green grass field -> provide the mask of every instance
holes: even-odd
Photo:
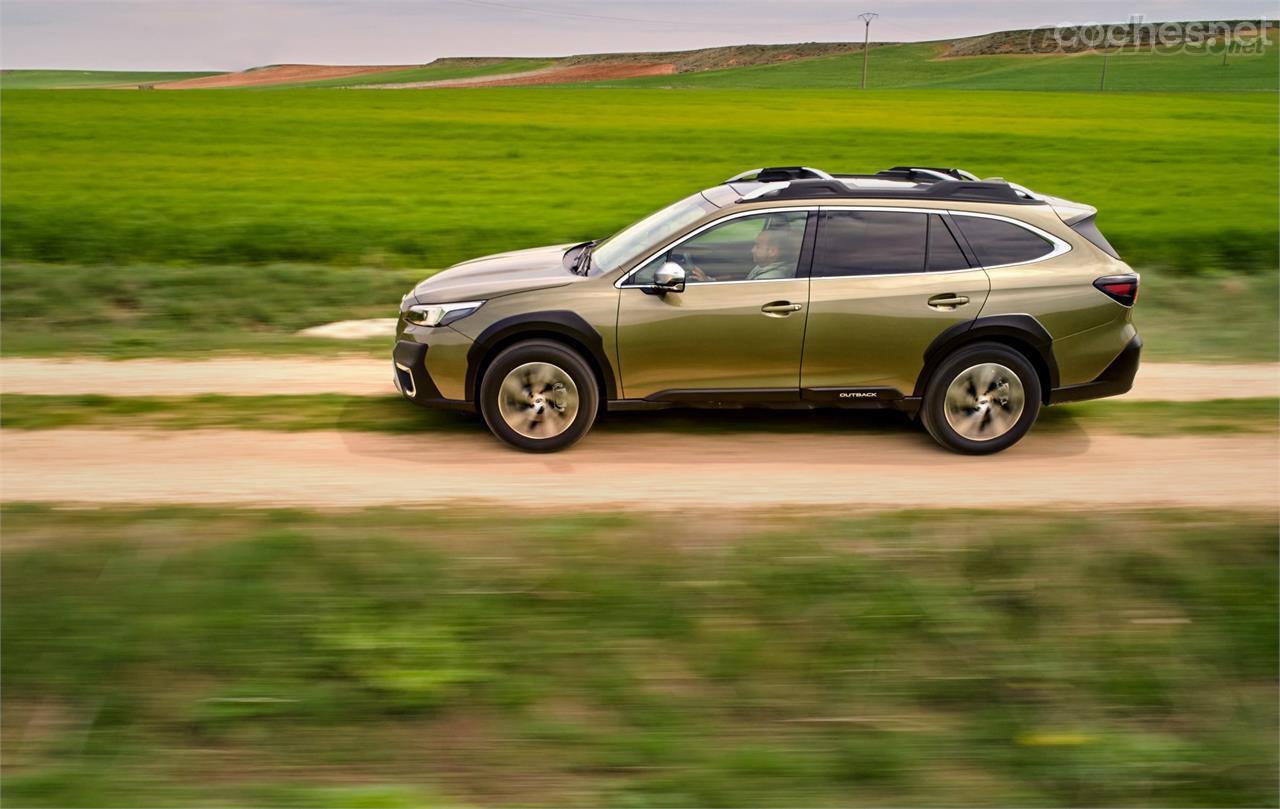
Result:
[[[131,805],[376,806],[450,805],[747,806],[1021,805],[1026,806],[1269,806],[1276,801],[1277,527],[1274,516],[1170,510],[1107,514],[938,511],[805,516],[801,531],[794,513],[525,515],[516,532],[508,518],[483,512],[396,509],[328,513],[182,508],[77,510],[10,504],[3,509],[4,803],[15,806]]]
[[[1110,54],[1005,55],[937,59],[943,45],[928,43],[876,47],[869,52],[868,89],[941,88],[983,90],[1099,91],[1104,57],[1107,62],[1106,91],[1275,91],[1280,88],[1280,48],[1274,43],[1256,53],[1230,54],[1224,67],[1220,51],[1130,51]],[[861,79],[862,54],[853,53],[767,65],[592,83],[596,87],[654,87],[692,89],[788,89],[857,87]]]
[[[1133,264],[1164,264],[1185,272],[1274,270],[1277,262],[1277,106],[1275,94],[1114,94],[929,91],[791,91],[666,93],[511,88],[420,92],[281,91],[255,94],[192,91],[179,93],[5,92],[0,234],[4,257],[80,263],[175,262],[215,264],[284,261],[408,264],[437,267],[484,252],[607,235],[659,206],[758,164],[801,164],[868,171],[903,163],[964,166],[982,175],[1002,175],[1043,191],[1099,205],[1101,227]]]
[[[66,70],[5,70],[0,73],[0,89],[76,89],[144,84],[195,78],[217,74],[217,72],[179,71],[88,71]]]

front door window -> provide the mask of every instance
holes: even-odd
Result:
[[[628,284],[651,284],[657,268],[668,260],[685,267],[688,284],[743,281],[795,279],[797,273],[807,214],[803,210],[741,217],[713,227],[689,239],[650,262],[633,275]]]

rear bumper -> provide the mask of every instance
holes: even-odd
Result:
[[[1051,391],[1048,404],[1059,404],[1121,395],[1131,390],[1139,366],[1142,343],[1141,338],[1136,335],[1104,371],[1094,380],[1087,383],[1056,388]]]
[[[396,387],[406,399],[425,407],[442,408],[469,411],[474,411],[474,404],[467,400],[456,400],[443,397],[438,387],[427,370],[426,357],[430,346],[420,343],[401,340],[395,344],[393,352],[393,380]]]

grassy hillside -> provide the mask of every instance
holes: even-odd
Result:
[[[1172,510],[1108,514],[935,511],[808,517],[798,533],[794,514],[569,515],[543,512],[522,521],[466,510],[379,509],[342,513],[179,508],[83,510],[7,505],[3,564],[4,803],[15,806],[347,806],[500,805],[597,806],[1267,806],[1276,799],[1276,516]]]
[[[1100,53],[1057,55],[1002,55],[938,58],[946,47],[938,43],[887,46],[873,49],[869,55],[868,87],[875,89],[910,88],[941,88],[1003,90],[1098,91],[1104,58]],[[1108,57],[1105,89],[1116,91],[1188,91],[1275,90],[1280,88],[1280,47],[1274,44],[1259,54],[1231,55],[1223,67],[1220,54],[1205,52],[1124,52]],[[698,88],[857,88],[861,77],[862,55],[857,53],[800,60],[779,64],[601,82],[592,86]]]
[[[1182,271],[1275,269],[1277,236],[1277,108],[1274,94],[1193,95],[969,93],[945,90],[887,92],[827,91],[662,93],[658,92],[510,89],[396,93],[290,90],[268,93],[5,93],[0,195],[3,256],[57,262],[187,262],[240,264],[273,261],[396,263],[438,267],[476,254],[608,234],[660,206],[754,165],[803,164],[839,169],[874,169],[902,163],[957,165],[1100,206],[1102,229],[1134,264],[1168,264]]]
[[[0,73],[0,89],[53,89],[88,88],[163,82],[217,75],[217,72],[174,71],[168,72],[146,71],[86,71],[64,70],[5,70]]]

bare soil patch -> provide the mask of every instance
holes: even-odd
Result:
[[[416,89],[462,87],[492,87],[571,83],[619,79],[658,75],[669,75],[677,72],[673,64],[627,63],[582,65],[572,67],[554,66],[531,71],[424,82],[365,85],[359,89]]]

